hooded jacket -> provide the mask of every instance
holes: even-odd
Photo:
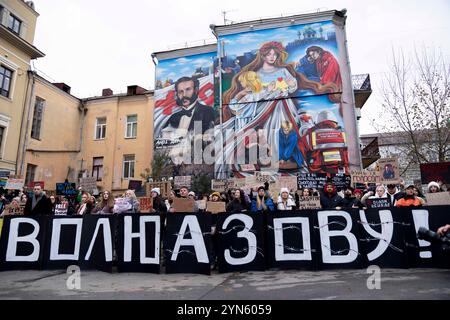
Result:
[[[342,197],[341,197],[337,194],[335,186],[333,186],[333,190],[331,194],[326,193],[326,187],[330,184],[326,184],[320,197],[320,202],[323,210],[324,209],[333,209],[337,207],[343,207],[344,203]]]

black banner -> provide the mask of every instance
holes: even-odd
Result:
[[[0,271],[15,270],[39,270],[42,266],[42,258],[44,249],[47,217],[31,217],[5,216],[4,218],[2,231],[0,239]]]
[[[238,271],[261,271],[265,270],[265,255],[266,251],[264,245],[264,236],[263,238],[264,229],[263,225],[264,221],[264,216],[258,212],[254,214],[220,214],[218,217],[217,226],[219,249],[218,256],[219,272],[224,273]]]
[[[210,265],[211,261],[210,257],[211,237],[211,215],[202,213],[197,214],[183,213],[167,214],[167,226],[165,231],[164,244],[164,250],[166,273],[181,273],[210,274]]]
[[[118,215],[118,236],[116,250],[118,261],[118,272],[135,272],[160,273],[160,238],[161,240],[160,230],[161,224],[159,215],[153,215]]]
[[[309,173],[305,174],[299,174],[297,178],[298,184],[298,189],[308,188],[313,189],[322,189],[327,181],[327,175],[325,174],[313,173]]]
[[[340,174],[338,175],[334,175],[332,178],[332,182],[338,190],[341,190],[351,186],[351,177],[350,175]]]
[[[450,222],[448,215],[449,205],[418,208],[397,208],[341,211],[335,210],[310,210],[273,212],[266,215],[241,213],[217,215],[217,252],[219,272],[252,271],[262,271],[268,268],[319,270],[323,269],[362,268],[373,265],[385,268],[433,267],[450,268],[450,255],[438,239],[432,243],[417,239],[417,232],[420,226],[435,231],[440,227]],[[81,217],[5,216],[0,241],[0,270],[53,269],[64,269],[74,264],[84,269],[95,269],[111,272],[114,259],[116,255],[119,272],[145,272],[160,273],[161,224],[159,215],[125,215],[117,216],[88,215]],[[179,214],[168,214],[164,240],[164,249],[166,273],[187,273],[210,274],[211,253],[211,215],[202,213],[196,214]]]
[[[267,226],[267,246],[268,250],[269,266],[273,268],[288,269],[302,269],[313,270],[317,269],[318,258],[317,253],[317,236],[314,228],[315,222],[313,218],[316,211],[304,210],[295,212],[276,212],[269,215]]]

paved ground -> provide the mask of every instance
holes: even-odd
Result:
[[[386,269],[381,272],[381,290],[368,290],[367,285],[368,274],[364,270],[326,271],[315,272],[299,271],[275,271],[221,274],[215,273],[211,276],[181,274],[177,275],[156,274],[110,274],[98,272],[81,272],[81,290],[68,290],[66,284],[68,275],[60,271],[17,271],[0,273],[0,299],[117,299],[182,300],[210,300],[279,299],[283,300],[304,299],[450,299],[450,270],[426,269],[412,269],[406,270]]]

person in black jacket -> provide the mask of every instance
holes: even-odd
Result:
[[[354,196],[354,189],[351,187],[347,187],[344,191],[343,206],[341,207],[346,208],[356,208],[363,209],[364,206],[358,198]]]
[[[338,195],[335,187],[331,182],[327,182],[324,187],[323,194],[321,194],[320,198],[320,202],[323,210],[324,209],[335,209],[340,210],[343,206],[344,205],[343,198]]]
[[[245,197],[243,191],[238,189],[234,191],[233,196],[234,196],[231,202],[229,202],[226,208],[226,211],[230,213],[234,213],[246,211],[249,209],[249,206],[245,199]]]
[[[44,194],[41,186],[37,184],[34,188],[34,192],[33,196],[27,199],[24,210],[24,216],[43,215],[52,215],[52,205],[49,198]]]

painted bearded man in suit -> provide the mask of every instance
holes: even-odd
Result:
[[[176,130],[178,136],[183,137],[194,131],[194,124],[197,122],[201,122],[202,135],[209,129],[214,128],[214,125],[216,116],[213,108],[202,104],[198,101],[198,97],[200,86],[199,82],[196,78],[182,77],[175,83],[176,103],[182,110],[170,116],[170,117],[163,130],[163,132],[169,130]]]

